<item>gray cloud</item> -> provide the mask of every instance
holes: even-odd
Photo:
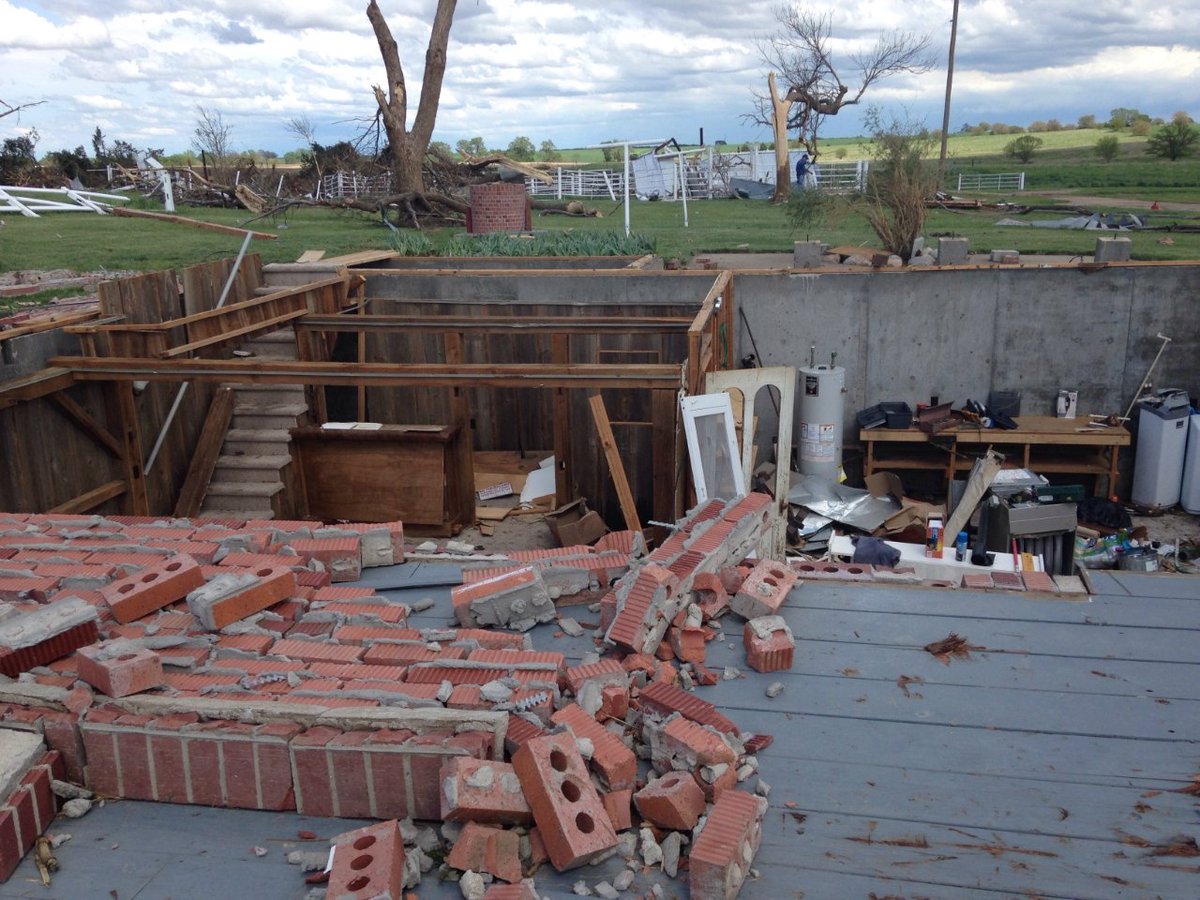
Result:
[[[262,43],[262,39],[258,37],[244,24],[235,22],[230,22],[224,25],[213,25],[208,29],[221,44],[253,44]]]

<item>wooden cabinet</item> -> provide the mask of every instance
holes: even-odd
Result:
[[[375,429],[333,429],[309,426],[293,429],[291,449],[298,474],[302,508],[309,517],[364,522],[402,521],[407,532],[452,535],[471,523],[474,511],[473,467],[467,433],[460,426],[419,426],[385,425]]]

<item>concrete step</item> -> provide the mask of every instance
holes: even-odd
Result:
[[[294,360],[298,358],[294,333],[289,329],[257,337],[243,342],[240,349],[252,353],[256,358],[271,359],[287,359]]]
[[[227,433],[222,450],[222,454],[235,455],[288,455],[289,438],[286,431],[266,428],[251,427],[249,428],[231,428]]]
[[[221,386],[232,388],[239,396],[254,397],[274,397],[281,402],[303,402],[304,394],[304,386],[289,384],[250,384],[228,383]]]
[[[261,519],[268,520],[273,519],[274,513],[271,508],[259,509],[230,509],[222,507],[211,507],[206,503],[201,513],[197,518],[227,519],[242,520],[257,520]]]
[[[278,432],[280,436],[286,439],[288,430],[297,426],[297,418],[305,409],[280,411],[276,409],[235,409],[231,422],[231,430],[254,429]]]
[[[215,480],[209,485],[202,513],[212,515],[211,509],[255,511],[271,508],[271,498],[283,491],[284,485],[278,481],[263,483],[226,482]]]
[[[291,461],[289,456],[254,454],[222,454],[218,459],[212,480],[226,483],[239,482],[275,482],[279,480],[279,474]]]
[[[235,417],[239,412],[249,411],[271,415],[295,417],[304,414],[307,410],[307,406],[302,397],[298,400],[292,395],[273,392],[249,392],[245,393],[238,391],[235,397],[234,410]]]

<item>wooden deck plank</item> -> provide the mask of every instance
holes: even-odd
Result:
[[[1034,692],[1072,692],[1105,696],[1149,696],[1153,698],[1200,700],[1200,670],[1191,678],[1181,678],[1178,664],[1160,661],[1103,660],[1064,658],[1051,670],[1040,664],[1039,656],[983,653],[974,656],[972,661],[943,665],[921,649],[886,647],[798,637],[795,664],[789,673],[780,673],[786,684],[794,676],[843,677],[895,684],[902,675],[921,678],[928,684],[986,687],[1021,688]]]

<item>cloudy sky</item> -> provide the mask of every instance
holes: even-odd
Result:
[[[370,84],[383,81],[383,67],[361,0],[0,0],[0,99],[12,105],[43,99],[46,104],[0,120],[0,139],[36,126],[42,151],[85,144],[98,124],[108,137],[174,152],[189,149],[198,105],[219,111],[233,128],[234,147],[287,151],[299,143],[284,127],[291,117],[308,115],[322,144],[349,137],[373,111]],[[765,77],[755,42],[774,30],[774,0],[603,0],[458,0],[435,138],[450,142],[479,135],[492,147],[503,147],[517,134],[571,148],[611,138],[697,140],[701,126],[708,141],[768,138],[767,130],[742,121]],[[1144,6],[1123,0],[962,0],[951,129],[982,120],[1018,124],[1054,117],[1066,122],[1126,105],[1163,118],[1181,109],[1200,119],[1200,4],[1192,0]],[[925,75],[896,77],[874,90],[866,99],[940,127],[952,0],[847,0],[805,4],[810,10],[831,10],[841,53],[871,44],[880,30],[898,28],[931,34],[935,68]],[[381,0],[416,98],[435,0]],[[830,135],[854,135],[862,130],[858,111],[848,110],[829,122]]]

